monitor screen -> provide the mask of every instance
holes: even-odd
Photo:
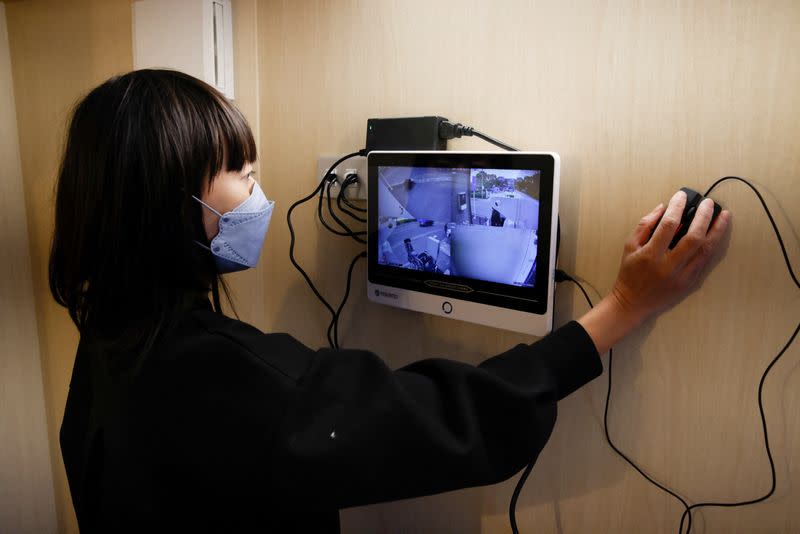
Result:
[[[555,259],[559,158],[553,153],[509,152],[453,152],[443,151],[415,152],[385,151],[368,154],[368,297],[375,302],[527,332],[546,332],[551,323],[553,282]]]
[[[518,286],[534,287],[536,283],[539,201],[541,171],[537,169],[514,169],[387,166],[377,166],[378,208],[378,264],[400,268]]]

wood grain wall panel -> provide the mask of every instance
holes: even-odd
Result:
[[[795,2],[562,2],[437,0],[260,2],[258,12],[262,186],[278,200],[274,219],[282,222],[289,204],[312,190],[317,155],[346,153],[363,147],[366,118],[439,114],[470,125],[524,149],[559,151],[562,158],[562,266],[607,292],[614,280],[624,238],[640,217],[682,185],[703,189],[721,175],[741,174],[764,189],[796,263],[800,260],[797,236],[800,208],[800,60],[800,6]],[[724,184],[714,196],[734,213],[734,224],[720,262],[699,291],[617,347],[610,424],[616,442],[652,474],[692,500],[752,498],[769,489],[769,474],[755,396],[760,374],[787,339],[800,316],[800,297],[792,287],[768,222],[754,196],[741,185]],[[519,501],[518,518],[522,532],[675,532],[681,509],[674,501],[646,483],[606,447],[601,429],[607,374],[561,403],[558,425]],[[363,295],[364,265],[355,270],[356,288],[343,318],[343,345],[373,349],[395,367],[424,356],[447,356],[475,363],[529,337],[371,304]],[[800,528],[796,486],[800,472],[800,398],[799,347],[792,347],[766,381],[765,405],[778,473],[777,493],[769,502],[748,508],[703,510],[696,515],[697,532],[797,532]],[[342,516],[346,532],[508,532],[507,508],[514,481],[491,487],[347,511]],[[264,258],[269,262],[264,298],[269,311],[262,328],[288,331],[310,345],[323,346],[327,315],[287,261],[288,232],[284,224],[272,225]],[[358,247],[323,233],[308,206],[295,211],[298,257],[327,296],[340,296],[348,262]],[[586,306],[571,287],[557,290],[559,324],[579,315]],[[452,149],[488,149],[478,140],[451,141]]]
[[[54,188],[64,137],[67,118],[73,105],[92,88],[111,76],[132,69],[131,10],[129,0],[78,0],[67,2],[55,0],[29,0],[10,4],[6,7],[17,113],[22,171],[29,235],[33,285],[41,356],[50,449],[54,478],[59,531],[69,533],[78,531],[61,456],[58,437],[78,340],[77,333],[66,311],[54,302],[48,289],[47,264],[53,225]]]
[[[527,149],[558,151],[562,157],[562,267],[607,292],[614,279],[624,238],[640,216],[684,184],[701,189],[723,174],[742,174],[763,188],[796,264],[798,260],[800,125],[800,6],[795,2],[666,2],[646,1],[588,2],[365,0],[235,0],[237,102],[256,129],[261,157],[258,168],[262,188],[277,203],[260,267],[230,277],[241,318],[265,330],[287,331],[311,346],[323,346],[328,317],[287,260],[288,232],[284,220],[289,204],[314,189],[317,156],[361,149],[368,117],[442,114]],[[692,500],[751,498],[770,485],[755,397],[759,376],[800,318],[800,299],[787,276],[768,223],[753,195],[739,185],[725,184],[714,196],[734,213],[734,225],[717,267],[697,293],[617,347],[610,424],[615,441],[648,471]],[[131,69],[130,4],[127,0],[65,2],[30,0],[7,5],[35,298],[60,531],[77,532],[57,440],[77,338],[65,312],[52,303],[46,286],[46,259],[52,225],[52,188],[68,109],[82,94],[108,76]],[[601,426],[607,374],[561,403],[558,424],[519,502],[518,519],[522,532],[675,532],[681,508],[641,479],[606,447]],[[343,345],[373,349],[395,367],[426,356],[446,356],[474,363],[531,337],[375,305],[365,299],[365,265],[356,267],[354,290],[342,321]],[[800,532],[797,485],[800,478],[800,348],[791,348],[766,381],[765,404],[778,475],[777,494],[766,503],[744,509],[709,509],[696,514],[697,532]],[[506,513],[513,482],[343,512],[344,532],[434,532],[501,533],[510,531]],[[341,296],[348,263],[358,246],[323,234],[309,206],[296,210],[297,257],[331,300]],[[580,314],[586,306],[573,288],[561,287],[556,294],[558,324]],[[487,149],[478,139],[452,141],[452,149]]]
[[[0,244],[6,252],[6,259],[0,263],[0,445],[0,531],[26,534],[55,532],[57,527],[42,377],[42,372],[29,251],[28,226],[25,207],[8,36],[4,4],[0,3]]]

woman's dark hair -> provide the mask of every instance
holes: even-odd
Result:
[[[188,75],[171,70],[139,70],[110,79],[93,90],[77,104],[72,115],[56,188],[55,227],[49,262],[49,285],[55,301],[66,307],[82,335],[90,333],[112,348],[145,352],[192,298],[212,293],[215,308],[219,311],[219,284],[227,290],[218,275],[212,255],[195,242],[208,243],[203,229],[201,208],[191,195],[200,197],[205,179],[210,181],[220,170],[241,170],[247,163],[257,160],[255,140],[245,118],[224,96],[207,84]]]

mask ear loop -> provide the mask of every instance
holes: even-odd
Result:
[[[222,219],[222,214],[203,201],[199,198],[192,194],[191,197],[198,202],[203,206],[215,214]],[[210,248],[210,247],[196,240],[194,242],[201,247],[208,251],[213,253]]]
[[[194,195],[191,195],[191,199],[192,198],[201,204],[215,214],[221,218],[222,214],[204,202],[199,198]]]

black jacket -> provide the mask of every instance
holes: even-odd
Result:
[[[104,369],[108,355],[93,349],[90,339],[80,340],[59,439],[81,532],[288,532],[337,533],[339,508],[432,494],[505,480],[538,455],[548,439],[556,419],[556,402],[603,372],[592,338],[574,321],[532,345],[519,345],[476,366],[445,359],[426,359],[392,372],[378,356],[364,350],[311,350],[286,334],[265,334],[244,323],[215,314],[206,303],[191,311],[159,342],[134,381],[113,380]]]

